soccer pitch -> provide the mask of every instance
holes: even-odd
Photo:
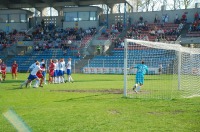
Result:
[[[20,83],[27,79],[28,73],[19,73],[18,80],[12,80],[10,74],[7,75],[6,81],[0,84],[0,111],[2,116],[0,118],[0,131],[7,132],[16,131],[15,127],[2,115],[10,110],[13,110],[21,120],[29,127],[31,131],[42,132],[48,131],[53,132],[77,131],[98,132],[106,131],[113,132],[121,132],[134,131],[138,132],[145,131],[170,131],[183,132],[200,131],[200,97],[188,98],[183,98],[168,100],[144,98],[123,98],[123,75],[87,74],[72,74],[75,81],[74,83],[56,84],[50,84],[46,85],[42,88],[27,88],[19,89]],[[161,75],[155,76],[147,75],[145,78],[145,85],[142,90],[147,90],[153,86],[156,91],[156,82],[161,81],[166,85],[172,86],[170,74],[169,76]],[[130,86],[134,84],[134,74],[128,78],[129,80]],[[159,80],[161,78],[164,80]]]

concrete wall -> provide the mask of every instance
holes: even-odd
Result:
[[[76,27],[76,24],[77,23],[78,23],[78,27],[77,25],[78,28],[88,29],[90,26],[90,28],[93,27],[98,27],[99,25],[99,21],[78,21],[80,22],[64,22],[63,25],[64,30],[65,28]]]
[[[8,10],[0,10],[0,14],[25,14],[32,15],[32,13],[31,12],[27,10],[15,9],[10,9]]]
[[[192,9],[184,9],[172,11],[172,10],[157,11],[149,12],[139,12],[127,13],[127,22],[129,17],[131,21],[131,23],[137,22],[138,21],[140,16],[143,16],[144,20],[150,23],[153,23],[155,16],[157,15],[160,20],[161,20],[163,14],[167,14],[169,17],[169,22],[174,22],[175,15],[178,14],[180,19],[184,12],[188,12],[187,13],[188,22],[193,22],[195,12],[199,12],[200,14],[200,8],[196,8]],[[86,28],[93,27],[98,27],[99,25],[99,23],[103,23],[107,17],[107,15],[105,14],[101,14],[101,10],[102,11],[99,7],[91,7],[93,6],[89,7],[69,8],[67,8],[63,9],[63,12],[86,11],[96,11],[98,12],[97,15],[97,21],[79,21],[78,23],[78,27]],[[10,30],[14,29],[21,30],[27,29],[29,28],[29,24],[30,22],[30,26],[33,27],[37,21],[37,24],[40,24],[42,19],[46,19],[45,20],[48,24],[50,21],[50,17],[36,17],[38,18],[33,17],[30,21],[29,23],[10,23],[9,26]],[[123,23],[124,21],[124,15],[123,13],[120,13],[116,14],[109,14],[108,17],[109,21],[108,19],[109,26],[110,25],[119,21]],[[28,15],[32,14],[28,11],[22,10],[0,10],[0,14],[14,14],[19,13],[19,14],[23,13],[27,13]],[[62,23],[61,21],[63,18],[63,16],[55,16],[57,17],[52,17],[57,26],[62,27]],[[76,27],[75,22],[64,22],[63,25],[64,28],[71,27]],[[0,29],[5,30],[7,27],[6,23],[0,23]],[[98,18],[99,17],[100,15],[100,18]]]
[[[16,22],[12,22],[12,23],[8,21],[8,23],[4,22],[1,22],[0,25],[0,30],[7,31],[5,32],[10,32],[14,30],[15,29],[19,31],[20,31],[24,30],[23,31],[28,29],[29,28],[28,24],[29,26],[28,19],[31,15],[32,17],[32,13],[30,11],[17,9],[13,10],[15,9],[10,9],[12,10],[0,10],[0,15],[8,15],[6,16],[13,15],[11,16],[17,19],[14,19],[18,21]],[[27,16],[27,22],[20,22],[20,14],[26,14]]]
[[[2,30],[6,32],[9,31],[7,32],[11,32],[15,29],[19,31],[26,31],[28,28],[28,23],[9,23],[11,24],[5,23],[0,23],[0,30]]]
[[[77,7],[65,8],[64,7],[63,12],[71,12],[84,11],[93,11],[102,12],[102,9],[98,7],[92,6],[87,7],[89,6],[85,7],[81,7],[75,8]]]
[[[102,12],[102,9],[98,7],[92,6],[88,6],[90,7],[85,7],[73,8],[75,7],[71,8],[64,8],[63,10],[64,14],[66,12],[80,12],[89,11],[87,12],[92,11],[97,12],[97,20],[95,21],[86,21],[70,22],[64,22],[63,25],[64,30],[66,28],[72,27],[76,27],[80,28],[80,27],[84,29],[88,29],[90,27],[98,27],[99,25],[99,16]]]
[[[174,22],[175,16],[177,13],[180,19],[181,17],[182,16],[184,12],[188,12],[187,13],[188,22],[193,22],[194,18],[194,14],[197,12],[200,13],[200,8],[196,8],[194,9],[189,9],[173,10],[158,11],[148,12],[139,12],[127,13],[127,22],[129,17],[130,19],[131,17],[131,23],[137,22],[138,21],[140,16],[143,16],[145,22],[146,21],[150,23],[153,23],[156,15],[158,16],[158,19],[162,20],[162,15],[165,14],[163,15],[167,14],[169,17],[169,22]],[[122,13],[119,13],[115,14],[109,14],[108,20],[109,24],[110,25],[114,23],[117,23],[119,21],[123,23],[124,21],[124,14]],[[102,14],[104,15],[101,15],[100,22],[103,22],[106,17],[106,14]]]

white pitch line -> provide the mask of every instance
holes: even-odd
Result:
[[[23,120],[12,110],[8,110],[7,112],[3,113],[3,115],[9,122],[10,123],[11,123],[18,132],[31,132],[31,130],[25,122],[23,122]]]

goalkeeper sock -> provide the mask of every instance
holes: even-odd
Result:
[[[138,85],[136,88],[137,93],[139,91],[140,91],[141,86]]]

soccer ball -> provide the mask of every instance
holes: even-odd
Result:
[[[134,91],[138,86],[138,84],[134,84],[133,89]]]
[[[69,39],[68,44],[72,44],[72,41],[70,40]]]

